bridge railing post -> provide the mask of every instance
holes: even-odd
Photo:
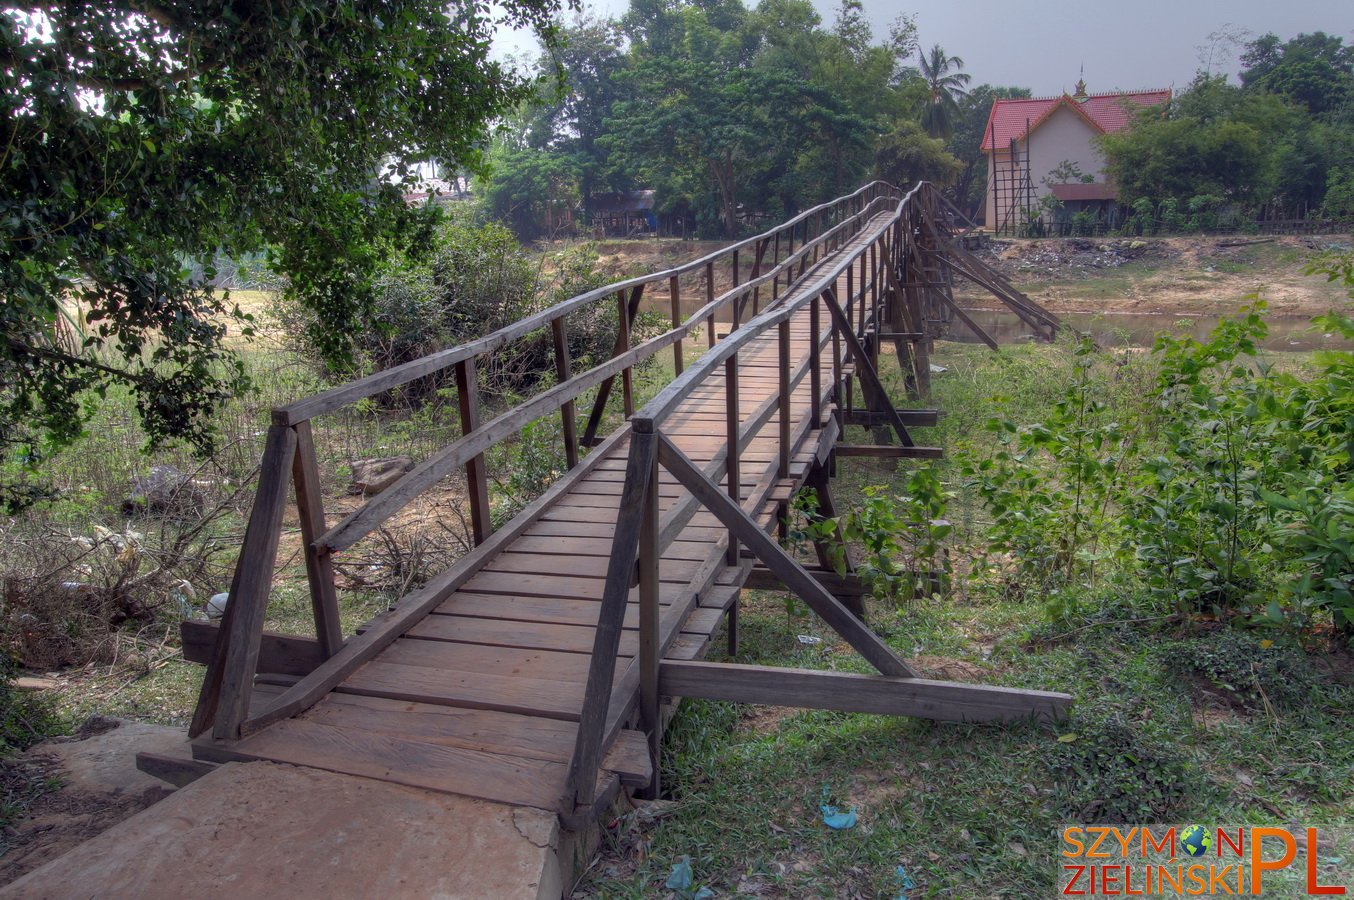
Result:
[[[325,659],[332,656],[342,647],[343,641],[331,553],[315,547],[315,539],[327,530],[323,504],[322,492],[310,421],[306,420],[291,427],[296,436],[296,448],[292,465],[292,475],[316,632]]]
[[[785,479],[789,477],[791,446],[791,337],[790,322],[787,317],[778,322],[778,380],[779,384],[778,409],[778,478]]]
[[[679,276],[674,273],[669,280],[670,320],[673,329],[679,328],[682,320],[680,304],[680,297]],[[683,341],[679,339],[673,345],[675,375],[681,375],[684,370],[684,360]]]
[[[615,355],[622,355],[629,351],[630,347],[631,318],[625,293],[621,291],[616,295],[619,314],[618,319],[619,324]],[[628,419],[634,414],[633,366],[626,366],[622,371],[622,387],[624,416]]]
[[[771,286],[772,302],[776,301],[779,295],[779,286],[780,274],[779,267],[781,255],[781,230],[778,229],[775,233],[771,264],[771,268],[776,273],[773,277]]]
[[[727,491],[730,498],[741,505],[741,481],[739,461],[739,428],[740,420],[737,353],[735,351],[725,362],[726,413],[727,471]],[[738,540],[734,531],[729,530],[726,562],[731,566],[737,565],[739,560]]]
[[[469,495],[473,538],[476,545],[482,544],[493,532],[488,492],[488,479],[483,453],[471,458],[466,464],[467,490]],[[480,426],[480,405],[475,361],[473,357],[454,364],[458,390],[458,404],[463,437]]]
[[[229,591],[230,599],[205,677],[189,735],[194,738],[212,726],[215,738],[227,740],[239,738],[240,725],[248,716],[260,650],[264,623],[279,543],[283,509],[287,500],[287,482],[293,466],[297,434],[290,426],[274,425],[268,429],[256,496],[240,551],[241,564],[237,564]]]
[[[648,736],[650,758],[653,763],[653,777],[644,796],[655,800],[660,794],[660,755],[662,736],[662,719],[660,710],[659,675],[662,650],[660,592],[659,505],[659,473],[656,453],[644,452],[649,461],[648,472],[643,474],[644,490],[638,549],[639,615],[639,646],[638,650],[641,724]],[[658,437],[656,433],[634,436],[656,446]]]
[[[570,356],[564,317],[560,316],[551,321],[557,381],[561,385],[572,377]],[[560,410],[563,437],[567,466],[571,469],[577,465],[579,460],[575,402],[570,400],[563,403]]]
[[[714,264],[712,260],[705,265],[705,296],[707,306],[713,303],[715,296],[715,279]],[[715,314],[712,310],[707,320],[707,347],[713,347],[716,341],[716,319]]]
[[[822,355],[821,351],[823,343],[820,300],[816,294],[809,302],[810,335],[808,372],[810,381],[810,391],[811,417],[810,428],[816,430],[821,428],[822,404]]]
[[[597,779],[609,722],[613,683],[627,605],[641,550],[642,539],[650,529],[645,520],[652,512],[645,506],[656,491],[652,481],[656,477],[657,440],[652,419],[642,419],[632,423],[624,483],[599,614],[573,753],[569,769],[566,795],[578,807],[590,807],[596,798]],[[647,581],[655,609],[657,605],[657,560],[652,545],[648,557],[654,568],[648,577],[641,572],[641,584]],[[657,649],[656,643],[648,660],[652,666]],[[651,610],[656,622],[657,611]]]

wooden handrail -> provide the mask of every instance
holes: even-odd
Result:
[[[314,542],[316,549],[332,552],[345,549],[373,531],[440,480],[483,455],[491,447],[520,431],[525,424],[560,410],[590,388],[624,375],[635,365],[682,341],[723,305],[741,303],[741,298],[794,266],[795,258],[789,258],[781,265],[722,294],[687,318],[684,322],[584,372],[575,375],[493,419],[464,432],[462,437],[430,456],[392,486],[352,512]],[[481,542],[488,533],[487,502],[482,496],[478,504],[476,542]],[[800,249],[803,254],[855,221],[853,216]],[[731,339],[740,345],[752,336],[741,330],[718,345],[722,349]],[[623,330],[617,346],[623,348],[628,344],[628,334]],[[643,285],[631,283],[631,302]],[[470,362],[463,358],[452,364],[459,370]],[[858,216],[870,212],[873,201]],[[623,301],[623,309],[635,304]],[[566,425],[566,453],[569,442]],[[562,339],[555,337],[557,349]]]
[[[820,295],[834,283],[842,271],[859,258],[864,248],[845,260],[845,266],[841,260],[829,270],[815,274],[810,286],[791,304],[780,303],[768,309],[749,321],[716,345],[660,391],[635,416],[635,420],[646,419],[658,424],[686,397],[694,386],[703,380],[740,348],[769,328],[790,317],[812,298]],[[924,185],[930,186],[922,182],[898,202],[898,213]],[[871,240],[875,239],[894,225],[891,218],[876,228]],[[847,226],[848,222],[843,222],[825,235]],[[757,282],[749,282],[741,287],[749,290]],[[766,273],[759,280],[773,278],[772,273]],[[870,211],[868,205],[861,215]]]
[[[819,212],[845,204],[878,186],[895,192],[899,190],[884,182],[872,182],[848,196],[827,202],[804,212],[768,232],[745,239],[694,260],[669,269],[612,283],[566,300],[475,340],[373,374],[272,410],[273,424],[289,426],[336,410],[352,403],[446,369],[463,360],[495,351],[516,339],[548,326],[555,320],[615,293],[647,285],[701,269],[758,242]]]

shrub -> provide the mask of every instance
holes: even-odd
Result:
[[[359,371],[380,371],[486,335],[558,302],[605,284],[607,279],[597,268],[596,250],[589,244],[534,262],[508,229],[495,223],[477,224],[463,218],[442,225],[427,259],[392,259],[375,284],[371,326],[353,337]],[[485,397],[509,398],[535,389],[555,372],[553,336],[544,328],[479,359],[478,383]],[[618,312],[615,304],[603,300],[569,316],[566,329],[575,372],[608,358],[617,334]],[[283,300],[277,314],[280,327],[294,341],[294,348],[318,365],[321,357],[309,340],[313,320],[307,312]],[[387,406],[419,406],[435,400],[441,392],[455,383],[451,372],[411,382],[382,400]],[[637,323],[636,336],[644,334],[644,325]],[[351,373],[327,372],[331,376],[345,376]]]
[[[112,661],[125,651],[125,643],[136,644],[138,632],[154,626],[157,642],[164,634],[160,622],[189,613],[193,597],[204,597],[221,588],[238,547],[238,537],[223,530],[232,497],[196,518],[168,517],[146,520],[140,531],[93,526],[88,534],[73,534],[33,515],[0,524],[0,640],[4,651],[26,667],[43,669]]]
[[[1233,629],[1222,629],[1199,637],[1169,642],[1159,646],[1156,652],[1164,669],[1182,678],[1202,678],[1243,707],[1258,709],[1267,705],[1296,706],[1308,698],[1316,683],[1314,673],[1302,650],[1294,644],[1265,639]]]
[[[1176,747],[1135,720],[1131,712],[1116,705],[1087,702],[1078,703],[1065,729],[1074,739],[1057,742],[1045,758],[1058,787],[1058,814],[1065,820],[1107,823],[1171,821],[1196,795],[1201,782],[1196,768]]]
[[[961,460],[961,469],[994,517],[988,534],[993,548],[1010,555],[1020,587],[1052,592],[1077,583],[1095,583],[1099,563],[1117,550],[1117,501],[1139,446],[1136,431],[1125,424],[1132,412],[1118,407],[1112,383],[1122,373],[1087,337],[1076,344],[1071,375],[1049,413],[1038,423],[1022,426],[1006,417],[990,417],[984,427],[998,438],[995,454],[981,460],[970,455]]]

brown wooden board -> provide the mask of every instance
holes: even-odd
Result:
[[[1066,694],[973,684],[827,671],[718,663],[666,661],[661,666],[662,691],[667,695],[797,707],[831,709],[887,715],[912,716],[945,721],[972,722],[1011,721],[1026,718],[1063,719],[1072,698]]]
[[[377,660],[363,666],[341,685],[337,691],[410,701],[488,709],[576,721],[582,705],[583,683],[540,679],[516,675],[497,675],[393,664]]]
[[[326,657],[319,641],[311,638],[262,632],[257,671],[267,673],[305,675],[318,666]],[[203,664],[208,663],[220,631],[219,623],[199,620],[185,620],[179,623],[183,656],[186,661]]]
[[[283,722],[233,744],[194,750],[215,761],[262,759],[295,764],[448,793],[453,793],[505,803],[559,811],[566,771],[563,763],[472,750],[360,729],[339,728],[295,719]]]
[[[351,730],[362,730],[472,750],[567,763],[576,737],[576,724],[555,719],[519,715],[491,710],[468,709],[349,694],[331,695],[301,716],[300,720],[315,724]],[[646,775],[649,767],[647,748],[643,736],[631,731],[622,731],[604,759],[603,766],[627,779]]]
[[[598,600],[479,594],[468,592],[456,594],[435,611],[434,615],[449,615],[498,619],[516,621],[595,626],[598,616]],[[626,626],[637,627],[637,605],[632,601],[627,608]]]
[[[461,616],[431,615],[407,632],[407,638],[535,649],[546,649],[569,653],[586,654],[592,651],[595,627],[552,623],[528,622]],[[619,651],[621,656],[632,656],[636,651],[635,636],[628,632],[622,636]]]
[[[585,655],[549,650],[409,639],[404,637],[390,646],[380,657],[381,662],[400,665],[459,671],[477,674],[513,676],[560,681],[581,682],[587,675],[588,661]]]

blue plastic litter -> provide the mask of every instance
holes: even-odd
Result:
[[[857,823],[857,815],[854,807],[844,812],[834,805],[823,803],[820,807],[824,824],[835,830],[841,830],[853,828]]]
[[[900,891],[895,895],[895,900],[909,900],[908,892],[916,887],[915,883],[911,877],[907,874],[904,865],[898,865],[894,871],[900,881]]]
[[[709,888],[703,887],[693,891],[694,875],[691,865],[691,861],[689,855],[683,855],[677,864],[673,866],[669,877],[665,883],[667,888],[676,892],[678,896],[684,900],[708,900],[716,895]]]

